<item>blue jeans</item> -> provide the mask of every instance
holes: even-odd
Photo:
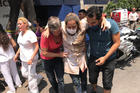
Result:
[[[74,89],[75,93],[82,93],[82,91],[87,91],[87,69],[82,73],[80,69],[80,74],[78,75],[70,74],[70,76],[72,79],[74,85]],[[81,83],[80,84],[80,82],[81,82]]]
[[[44,66],[46,74],[49,80],[49,81],[51,84],[56,93],[64,93],[64,77],[63,79],[64,73],[64,65],[62,59],[63,58],[56,58],[49,60],[45,60],[43,59]]]

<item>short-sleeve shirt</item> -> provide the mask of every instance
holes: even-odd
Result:
[[[45,50],[46,48],[48,52],[59,53],[62,46],[62,41],[58,43],[57,44],[54,40],[54,37],[51,33],[48,38],[43,37],[43,35],[41,35],[41,40],[40,45],[42,50],[44,48]],[[53,59],[56,57],[46,57],[42,55],[42,52],[41,54],[41,58],[47,60]]]
[[[33,31],[29,30],[23,35],[22,36],[22,32],[20,32],[17,40],[18,43],[20,48],[20,59],[25,62],[26,62],[31,59],[32,54],[33,55],[35,48],[35,47],[34,43],[37,42],[37,37]],[[37,54],[34,58],[34,60],[37,60],[38,59],[38,55]]]
[[[114,20],[110,19],[107,19],[107,21],[109,21],[111,25],[111,28],[104,31],[103,32],[99,26],[97,30],[96,28],[96,30],[92,28],[87,30],[87,32],[89,36],[90,48],[91,48],[90,52],[91,56],[93,56],[97,58],[101,57],[106,55],[106,54],[110,49],[113,44],[113,42],[112,35],[117,33],[119,32],[119,28],[117,24]],[[116,56],[116,52],[114,53],[110,56],[108,60],[114,59]]]
[[[1,45],[0,48],[0,62],[5,62],[11,59],[13,59],[13,58],[15,55],[14,49],[13,48],[10,42],[8,49],[5,51]],[[10,34],[8,32],[7,34],[10,40],[12,38]]]

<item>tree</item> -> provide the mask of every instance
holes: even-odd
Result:
[[[103,11],[106,12],[108,14],[110,14],[111,11],[115,9],[122,8],[122,9],[126,9],[130,10],[134,7],[138,9],[140,9],[140,0],[119,0],[115,3],[111,0],[108,4],[105,10]]]

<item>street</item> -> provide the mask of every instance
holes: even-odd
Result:
[[[137,57],[129,63],[126,63],[123,67],[123,68],[118,67],[116,68],[114,77],[113,84],[112,93],[140,93],[140,87],[139,89],[140,83],[140,67],[139,69],[140,65],[140,56],[138,57]],[[42,65],[40,64],[37,69],[38,69],[38,71],[44,78],[41,82],[39,86],[39,89],[40,93],[51,93],[52,89],[44,71],[42,68]],[[71,77],[70,79],[69,75],[65,74],[64,76],[65,88],[65,93],[74,93],[72,85]],[[27,80],[23,80],[22,78],[23,83],[23,87],[22,88],[18,88],[16,93],[28,93],[27,90],[28,89]],[[102,76],[101,76],[102,74],[100,73],[98,84],[97,93],[103,93],[102,82]],[[91,89],[91,86],[88,81],[88,93],[90,93]],[[6,87],[6,90],[1,93],[6,93],[6,92],[8,89],[8,87]]]

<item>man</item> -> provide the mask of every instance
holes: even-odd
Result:
[[[131,29],[135,30],[138,18],[139,18],[135,8],[132,8],[132,11],[129,15],[130,28]]]
[[[113,60],[115,59],[116,55],[116,51],[120,44],[120,35],[119,28],[116,22],[110,19],[107,19],[107,21],[109,21],[111,25],[111,28],[107,29],[104,31],[102,31],[101,26],[101,20],[102,12],[99,8],[92,6],[87,11],[87,21],[89,26],[90,26],[87,32],[89,36],[90,50],[90,57],[88,65],[89,71],[89,80],[93,87],[94,92],[92,93],[96,93],[97,81],[99,74],[100,71],[102,71],[103,75],[103,81],[104,93],[111,93],[111,90],[113,77],[115,66],[115,62]]]
[[[80,9],[78,15],[80,20],[84,19],[86,16],[86,10],[85,9],[81,9],[81,11]]]

